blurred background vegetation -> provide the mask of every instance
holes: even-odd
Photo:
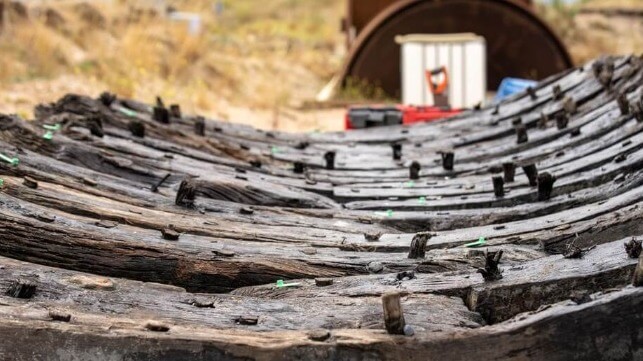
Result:
[[[15,112],[28,118],[35,103],[54,100],[68,92],[78,92],[95,95],[107,89],[119,95],[152,102],[156,95],[181,104],[185,111],[251,124],[259,127],[292,130],[333,129],[326,119],[339,117],[340,110],[311,112],[302,109],[339,69],[346,54],[344,38],[339,29],[345,6],[344,0],[238,0],[216,1],[195,0],[153,1],[90,1],[43,0],[28,2],[28,15],[19,7],[10,7],[7,24],[0,35],[0,112]],[[583,7],[643,7],[643,0],[590,0],[570,1],[555,0],[537,5],[538,11],[560,35],[578,63],[601,54],[640,53],[643,49],[643,25],[640,18],[628,22],[593,14],[580,13]],[[201,30],[198,35],[191,34],[185,22],[169,21],[165,15],[167,5],[184,12],[199,13],[201,20]],[[377,92],[362,88],[356,81],[341,96],[353,100],[378,97]],[[341,126],[341,118],[334,121]]]

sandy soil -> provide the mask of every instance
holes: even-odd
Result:
[[[306,110],[287,108],[281,108],[277,111],[234,105],[222,100],[209,112],[201,112],[199,113],[213,118],[245,124],[264,129],[277,129],[294,132],[299,131],[330,131],[343,129],[345,109],[340,107]],[[53,79],[40,79],[6,85],[0,93],[0,112],[19,115],[26,118],[31,117],[34,108],[37,104],[52,102],[69,93],[86,94],[96,96],[108,88],[99,82],[86,79],[80,76],[66,75]]]

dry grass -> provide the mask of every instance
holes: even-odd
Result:
[[[643,50],[643,19],[632,17],[608,17],[597,14],[584,14],[579,11],[584,7],[599,8],[615,7],[620,8],[626,8],[643,4],[643,0],[582,0],[568,5],[562,1],[554,1],[552,5],[537,4],[537,11],[556,31],[566,45],[575,63],[580,64],[604,54],[621,55],[634,53],[639,55]]]
[[[170,21],[163,15],[150,14],[150,7],[140,7],[141,3],[124,1],[101,3],[91,7],[74,4],[57,5],[55,9],[36,7],[30,9],[30,19],[12,22],[9,31],[0,36],[0,82],[6,87],[26,82],[52,79],[71,74],[123,96],[152,101],[157,93],[171,102],[178,102],[189,112],[198,112],[221,117],[227,117],[225,109],[236,106],[279,113],[281,108],[294,106],[313,97],[340,65],[343,56],[341,35],[338,30],[338,20],[343,9],[342,0],[318,1],[278,0],[262,1],[256,0],[226,1],[223,13],[217,15],[212,8],[212,1],[171,1],[178,10],[199,12],[203,21],[203,31],[197,36],[189,34],[186,24]],[[35,99],[36,102],[53,99]]]
[[[294,110],[302,103],[311,99],[338,70],[346,52],[338,24],[344,10],[344,0],[225,0],[223,13],[215,14],[212,0],[179,0],[167,1],[180,10],[199,13],[203,20],[203,30],[199,36],[189,35],[186,24],[169,21],[158,8],[153,14],[155,0],[120,0],[92,2],[93,6],[81,5],[76,1],[57,0],[53,2],[34,2],[28,19],[21,20],[12,15],[11,27],[0,35],[0,111],[29,115],[35,104],[54,100],[68,92],[97,94],[104,90],[150,102],[159,94],[168,102],[181,104],[185,112],[194,112],[262,127],[293,130],[336,129],[341,126],[341,111],[308,113]],[[567,6],[560,3],[553,6],[539,6],[538,11],[561,35],[578,63],[604,53],[630,53],[643,51],[643,25],[639,19],[625,22],[578,14],[579,5]],[[338,96],[347,101],[373,100],[388,101],[377,88],[353,82]],[[613,4],[643,4],[642,0],[589,0],[588,5],[607,6]],[[49,9],[46,4],[57,4]]]
[[[643,1],[639,0],[588,0],[590,1],[585,1],[585,5],[589,6],[593,8],[620,8],[639,9],[643,9]]]

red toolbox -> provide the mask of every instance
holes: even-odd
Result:
[[[357,129],[391,125],[410,124],[420,122],[428,122],[449,117],[460,113],[461,109],[453,109],[448,107],[430,106],[383,105],[379,106],[360,106],[350,107],[347,112],[345,118],[345,129]]]

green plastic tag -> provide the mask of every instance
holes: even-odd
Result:
[[[383,212],[375,212],[375,215],[379,216],[388,217],[390,217],[389,218],[393,216],[393,210],[390,209]]]
[[[137,113],[129,109],[122,107],[118,109],[126,115],[131,117],[135,117],[137,114]]]
[[[56,131],[60,130],[61,126],[58,122],[57,124],[53,125],[46,125],[48,124],[43,125],[43,129],[44,128],[50,131]]]
[[[478,241],[466,244],[465,243],[465,247],[468,247],[473,248],[482,246],[486,244],[486,240],[485,237],[480,237],[478,240]]]
[[[282,280],[277,280],[276,285],[277,288],[290,287],[296,287],[300,286],[300,283],[286,283]]]
[[[0,154],[0,159],[14,166],[20,165],[19,164],[19,159],[17,158],[11,158],[2,154]]]

